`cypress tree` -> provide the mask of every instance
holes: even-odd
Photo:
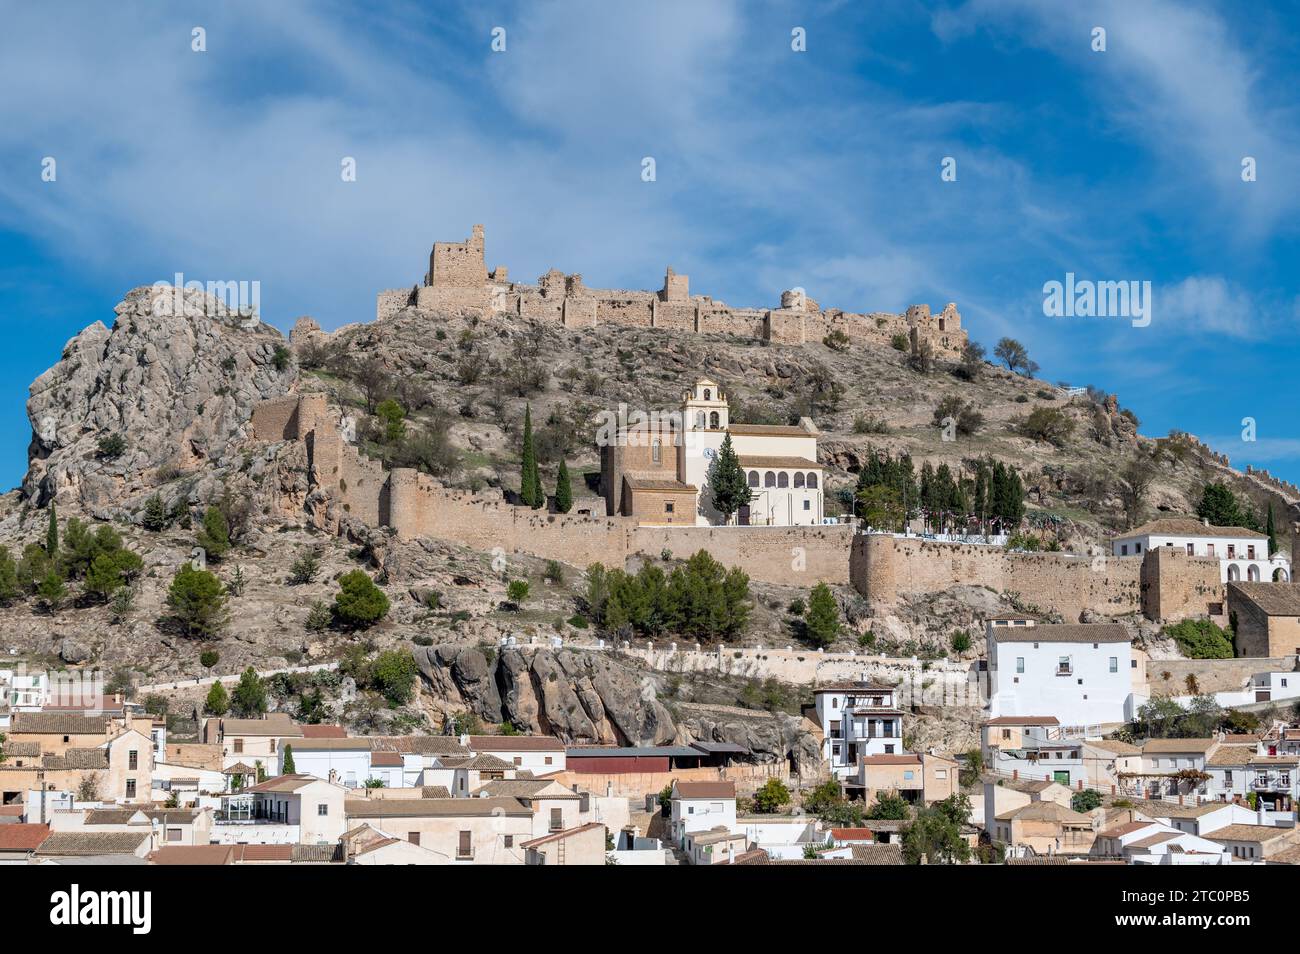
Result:
[[[566,462],[562,459],[559,466],[555,495],[555,504],[557,512],[568,513],[571,509],[573,502],[573,496],[570,478]]]
[[[1268,538],[1269,556],[1277,552],[1279,548],[1276,533],[1272,502],[1270,501],[1268,505],[1266,520],[1266,534]]]
[[[286,745],[284,751],[282,769],[282,775],[291,775],[296,773],[296,768],[291,745]]]
[[[46,552],[51,560],[57,559],[59,551],[59,543],[58,526],[55,501],[50,502],[46,544]]]
[[[541,507],[545,499],[540,492],[541,488],[540,477],[537,462],[531,420],[531,406],[526,406],[521,459],[520,497],[523,503],[534,509]]]
[[[725,523],[729,523],[732,516],[741,506],[748,504],[752,496],[745,473],[733,448],[730,435],[727,434],[711,467],[708,479],[712,492],[712,504],[722,515]]]

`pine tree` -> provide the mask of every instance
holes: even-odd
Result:
[[[727,434],[711,467],[708,477],[708,483],[712,492],[712,504],[723,516],[724,523],[729,523],[733,514],[742,506],[747,505],[752,497],[745,473],[734,450],[729,433]]]
[[[555,495],[555,508],[558,513],[567,513],[572,509],[573,497],[571,482],[566,462],[562,459],[559,466]]]
[[[51,560],[57,559],[59,552],[59,540],[57,516],[55,502],[50,502],[46,544],[46,552]]]
[[[201,528],[196,535],[196,541],[205,552],[207,560],[218,561],[230,550],[229,527],[225,516],[217,506],[210,504],[204,515]]]
[[[805,631],[809,639],[818,647],[825,647],[834,641],[840,630],[840,620],[839,607],[829,587],[824,583],[819,582],[812,590],[810,594],[807,611],[804,618]]]
[[[165,529],[169,521],[169,515],[160,495],[155,493],[147,499],[142,517],[142,524],[146,530],[156,532]]]
[[[526,406],[521,459],[520,497],[523,503],[536,510],[545,504],[545,498],[542,492],[531,420],[531,406]]]
[[[224,716],[229,710],[229,696],[223,684],[219,680],[211,686],[204,705],[205,711],[215,716]]]

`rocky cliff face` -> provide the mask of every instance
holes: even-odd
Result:
[[[416,660],[430,694],[450,712],[467,709],[486,723],[509,722],[530,733],[552,734],[574,744],[649,746],[700,740],[737,743],[750,750],[754,761],[765,763],[788,761],[800,774],[814,775],[819,765],[817,744],[802,720],[791,715],[685,703],[677,716],[659,699],[658,674],[637,664],[608,654],[531,647],[507,648],[494,655],[474,645],[448,644],[416,650]]]
[[[27,409],[33,432],[23,493],[41,505],[50,499],[78,503],[90,510],[144,491],[178,473],[217,461],[226,448],[244,437],[252,408],[259,402],[286,394],[295,384],[296,371],[283,350],[283,336],[275,328],[230,312],[220,301],[200,291],[144,286],[132,290],[117,307],[112,329],[97,321],[70,340],[60,360],[32,383]],[[118,434],[125,443],[120,453],[104,453],[100,440]]]

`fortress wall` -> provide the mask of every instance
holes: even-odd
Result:
[[[945,543],[872,534],[865,539],[855,540],[851,555],[850,577],[854,586],[871,600],[889,603],[901,595],[929,593],[957,585],[985,586],[995,591],[1015,593],[1028,603],[1060,613],[1066,620],[1074,623],[1085,609],[1113,617],[1138,612],[1141,608],[1141,558],[1099,558],[1056,553],[1011,553],[999,547]]]
[[[1145,662],[1147,680],[1152,696],[1173,696],[1190,695],[1186,678],[1193,675],[1200,693],[1232,692],[1244,690],[1254,674],[1264,672],[1283,672],[1296,671],[1296,656],[1277,657],[1239,657],[1224,659],[1150,659]]]
[[[1220,621],[1226,620],[1226,589],[1221,579],[1221,568],[1218,559],[1190,555],[1170,547],[1158,547],[1143,554],[1141,568],[1144,611],[1149,619],[1175,621],[1197,616],[1211,616]]]
[[[651,295],[647,294],[644,298],[624,298],[608,299],[602,298],[597,300],[597,319],[599,324],[612,324],[630,327],[651,327],[653,306]]]
[[[526,320],[561,323],[563,315],[563,298],[558,296],[554,297],[544,297],[535,288],[528,292],[522,293],[519,300],[518,314]]]
[[[297,420],[299,399],[297,395],[291,395],[286,397],[261,403],[254,408],[251,419],[254,440],[272,442],[297,439],[299,435]]]
[[[637,527],[631,531],[630,552],[657,557],[666,549],[677,559],[685,559],[703,548],[727,567],[740,567],[756,581],[810,587],[819,582],[842,586],[849,582],[849,551],[854,529],[847,524],[809,527]]]
[[[696,331],[696,304],[689,302],[659,302],[655,304],[653,319],[654,327],[667,330],[691,332]]]
[[[391,317],[406,307],[415,303],[416,297],[412,289],[394,289],[380,291],[377,296],[376,313],[376,319],[380,320]]]

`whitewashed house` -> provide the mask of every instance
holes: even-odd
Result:
[[[1112,556],[1140,556],[1156,547],[1168,547],[1196,556],[1216,558],[1221,562],[1222,581],[1291,581],[1290,559],[1283,553],[1270,554],[1267,535],[1241,527],[1221,527],[1191,518],[1160,518],[1117,536],[1112,541]]]
[[[535,776],[566,771],[566,746],[553,736],[505,735],[485,736],[462,735],[459,740],[461,745],[474,754],[489,754],[512,764],[517,770],[530,772]]]
[[[1095,856],[1121,858],[1129,865],[1222,865],[1231,863],[1231,853],[1218,843],[1182,830],[1160,821],[1132,821],[1098,832],[1090,853]]]
[[[1135,664],[1127,631],[1119,624],[1039,624],[1027,617],[999,617],[986,621],[988,652],[988,692],[991,717],[1050,714],[1056,716],[1064,730],[1115,724],[1132,719],[1141,700],[1133,691]]]
[[[859,773],[859,761],[862,756],[906,754],[902,743],[903,725],[903,712],[896,704],[896,688],[863,681],[827,684],[814,689],[814,714],[823,734],[823,756],[835,776],[842,779],[855,778]]]
[[[1079,738],[1063,738],[1055,717],[1004,716],[987,722],[982,726],[983,752],[986,769],[1001,775],[1020,779],[1053,781],[1073,789],[1080,783],[1089,781],[1083,752],[1084,742]]]
[[[678,781],[673,783],[670,799],[670,817],[669,832],[671,841],[679,847],[685,847],[685,836],[689,833],[703,832],[718,828],[724,828],[729,831],[737,831],[735,784],[731,782],[686,782]]]

